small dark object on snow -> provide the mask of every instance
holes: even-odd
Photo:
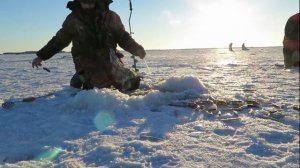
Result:
[[[300,111],[300,106],[299,105],[295,105],[294,107],[293,105],[293,109],[297,111]]]
[[[44,70],[48,72],[52,72],[47,68],[43,67]]]
[[[6,101],[8,102],[4,102],[2,105],[2,108],[7,109],[11,109],[15,104],[15,103],[11,101]]]

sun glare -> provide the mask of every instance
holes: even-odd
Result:
[[[249,42],[255,39],[257,42],[259,35],[259,26],[258,22],[259,18],[258,15],[254,9],[254,6],[241,1],[235,0],[229,0],[203,1],[197,1],[187,0],[191,8],[189,12],[185,18],[185,25],[189,25],[185,30],[184,36],[181,39],[178,45],[198,47],[197,46],[203,47],[210,46],[214,46],[218,47],[223,46],[227,46],[229,42],[238,43]]]

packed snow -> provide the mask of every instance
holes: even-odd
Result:
[[[33,69],[30,62],[36,55],[0,55],[0,103],[8,101],[17,101],[30,96],[38,97],[34,102],[15,102],[14,106],[8,109],[0,108],[0,167],[151,167],[271,167],[299,167],[299,68],[284,69],[282,51],[282,47],[270,47],[268,48],[252,48],[248,51],[243,51],[237,47],[233,53],[225,49],[158,50],[147,51],[146,61],[139,61],[138,66],[140,74],[144,77],[139,91],[125,94],[113,89],[98,89],[83,91],[69,87],[69,81],[74,72],[74,67],[70,53],[62,53],[43,63],[43,67],[48,68],[50,73],[41,68]],[[133,65],[129,54],[125,53],[128,66]],[[229,109],[237,104],[240,110]],[[252,104],[241,104],[246,102],[252,102]]]

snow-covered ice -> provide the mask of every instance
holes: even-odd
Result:
[[[30,62],[35,56],[31,55],[0,55],[0,104],[7,100],[15,100],[31,96],[41,96],[50,93],[55,93],[46,97],[42,97],[31,103],[17,102],[13,108],[9,109],[0,108],[0,167],[154,167],[299,167],[299,108],[299,72],[298,68],[285,70],[283,64],[282,47],[271,47],[267,48],[252,48],[248,51],[237,50],[231,53],[226,49],[160,50],[148,51],[146,59],[149,69],[142,60],[138,64],[141,73],[144,77],[139,93],[125,94],[109,89],[98,89],[86,91],[80,91],[69,87],[69,81],[74,72],[71,55],[67,53],[59,54],[42,65],[52,71],[48,72],[41,69],[32,69]],[[221,117],[234,117],[232,113],[225,113],[220,116],[207,113],[204,109],[199,108],[195,109],[185,106],[175,106],[194,100],[212,100],[210,99],[232,102],[243,102],[247,101],[258,102],[261,107],[249,106],[238,111],[238,118],[223,121]],[[280,114],[278,118],[273,118],[268,115],[274,112]],[[130,57],[126,52],[126,62],[131,65]],[[214,104],[211,108],[219,108]]]

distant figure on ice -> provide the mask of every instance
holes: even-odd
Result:
[[[285,29],[285,34],[283,42],[283,51],[285,68],[292,68],[290,67],[295,66],[299,67],[299,43],[299,13],[297,13],[289,18],[286,24]]]
[[[232,47],[233,43],[230,43],[229,46],[229,51],[233,51]]]
[[[42,49],[37,52],[37,57],[32,62],[32,67],[37,67],[41,66],[42,61],[49,59],[73,42],[72,53],[73,61],[75,65],[76,73],[72,78],[70,84],[72,87],[86,89],[93,89],[93,87],[102,88],[107,88],[114,87],[121,91],[128,91],[138,89],[140,82],[140,77],[133,71],[123,65],[119,57],[116,49],[117,45],[134,55],[138,56],[142,59],[147,55],[143,47],[137,43],[125,29],[118,14],[108,9],[113,0],[75,0],[68,2],[67,6],[71,11],[64,22],[61,29],[56,34]]]
[[[242,50],[248,50],[250,49],[246,48],[244,42],[242,45]]]

